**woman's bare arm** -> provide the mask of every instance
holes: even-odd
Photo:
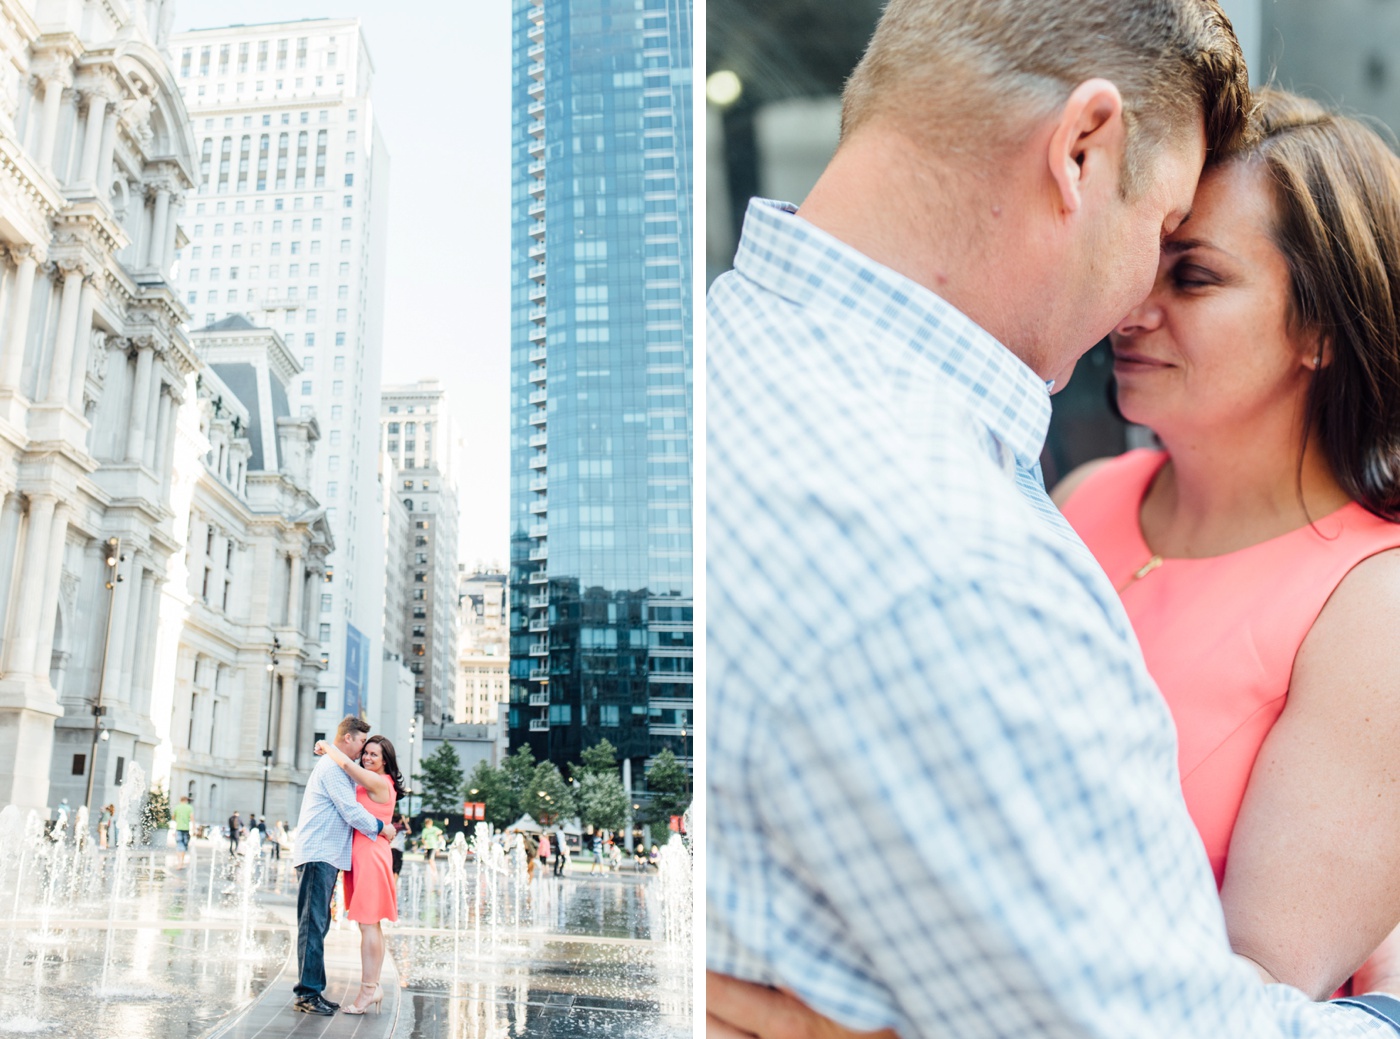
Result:
[[[391,781],[387,776],[369,771],[352,760],[331,743],[321,739],[316,745],[317,752],[327,754],[360,785],[366,788],[374,802],[380,804],[390,803],[394,798],[394,789]]]
[[[1376,555],[1356,567],[1337,588],[1302,645],[1295,662],[1288,702],[1256,760],[1232,839],[1221,895],[1233,948],[1278,980],[1300,988],[1316,999],[1326,998],[1361,965],[1400,921],[1400,759],[1395,752],[1400,731],[1400,554],[1400,549]]]

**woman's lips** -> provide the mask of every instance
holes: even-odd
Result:
[[[1142,355],[1125,351],[1114,351],[1114,372],[1123,372],[1157,370],[1175,367],[1171,364]]]

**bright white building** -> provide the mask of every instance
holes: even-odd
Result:
[[[400,563],[410,583],[403,655],[414,677],[414,713],[433,725],[454,720],[457,663],[457,553],[458,505],[452,467],[453,430],[445,392],[437,380],[421,380],[414,384],[383,387],[381,395],[380,449],[393,463],[392,473],[386,470],[387,489],[398,497],[410,520],[410,542]]]
[[[495,724],[499,719],[500,705],[509,702],[509,683],[508,572],[479,566],[469,573],[464,565],[459,567],[458,602],[460,623],[455,716],[459,722],[471,724]]]
[[[317,739],[325,735],[316,722],[322,660],[321,640],[330,626],[319,620],[318,601],[333,543],[324,512],[308,488],[319,432],[316,418],[290,414],[285,390],[301,370],[276,333],[236,315],[191,335],[202,364],[198,380],[190,376],[188,394],[195,405],[181,409],[173,464],[171,505],[176,536],[184,551],[175,556],[162,600],[152,715],[158,738],[155,774],[169,777],[172,796],[189,795],[200,821],[219,821],[237,810],[295,822]]]
[[[388,158],[372,100],[373,65],[357,19],[321,19],[208,29],[174,35],[169,47],[192,122],[204,184],[190,202],[178,279],[181,302],[201,327],[240,312],[275,330],[302,370],[287,388],[291,414],[316,417],[321,433],[311,472],[311,490],[325,508],[335,546],[314,611],[325,665],[315,728],[328,731],[347,710],[374,718],[381,681],[384,590],[383,541],[377,463]]]

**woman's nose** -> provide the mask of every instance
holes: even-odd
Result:
[[[1122,335],[1131,335],[1151,331],[1159,327],[1162,319],[1162,309],[1156,299],[1155,292],[1130,310],[1114,329],[1115,333]]]

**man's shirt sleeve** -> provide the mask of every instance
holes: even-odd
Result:
[[[1043,582],[993,575],[904,597],[870,621],[850,643],[821,654],[761,728],[774,737],[753,782],[771,833],[773,870],[762,955],[808,1003],[856,1028],[894,1027],[904,1036],[1014,1037],[1057,1036],[1148,1039],[1388,1036],[1393,1030],[1361,1011],[1307,1001],[1296,990],[1260,984],[1250,967],[1231,953],[1208,862],[1179,795],[1170,718],[1127,643],[1111,640],[1093,602],[1050,593]],[[829,856],[805,855],[803,836],[818,832],[834,835]],[[817,959],[788,957],[796,949],[821,950]]]

